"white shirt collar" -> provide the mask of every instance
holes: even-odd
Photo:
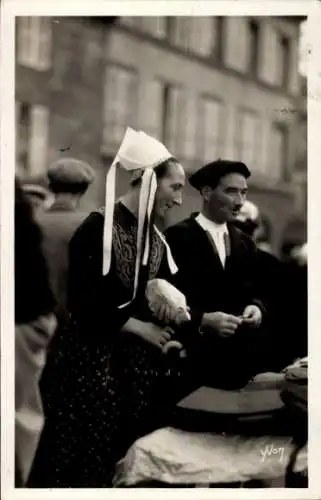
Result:
[[[218,224],[204,216],[204,214],[200,213],[199,214],[196,218],[196,220],[205,231],[209,231],[211,234],[212,232],[219,233],[224,233],[228,234],[228,230],[227,225],[226,223],[220,224]]]

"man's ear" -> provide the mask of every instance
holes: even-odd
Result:
[[[211,188],[208,186],[204,186],[201,191],[201,194],[204,200],[205,201],[209,201],[212,192],[212,188]]]

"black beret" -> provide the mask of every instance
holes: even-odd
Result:
[[[206,186],[215,186],[218,182],[220,178],[228,174],[233,173],[238,173],[242,175],[246,178],[250,177],[251,173],[247,166],[241,162],[227,160],[223,160],[219,159],[204,166],[198,170],[189,177],[189,182],[195,189],[200,190]]]

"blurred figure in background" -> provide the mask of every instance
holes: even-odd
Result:
[[[235,222],[236,226],[249,236],[254,239],[257,245],[257,249],[255,259],[255,270],[256,286],[266,298],[268,305],[268,313],[266,316],[266,321],[267,327],[270,331],[269,344],[266,351],[267,366],[269,370],[273,369],[277,371],[281,370],[285,366],[287,357],[285,354],[287,347],[286,337],[284,336],[282,319],[284,314],[283,307],[284,302],[282,288],[282,270],[281,263],[277,257],[273,255],[266,226],[262,221],[263,219],[257,206],[248,200],[246,200]]]
[[[284,305],[288,313],[288,320],[287,327],[290,331],[289,340],[289,347],[288,354],[290,363],[295,359],[307,356],[308,352],[307,338],[308,334],[308,314],[307,281],[307,243],[301,244],[293,242],[285,242],[282,247],[282,260],[283,272],[284,294]]]
[[[236,222],[237,227],[255,239],[259,239],[263,245],[258,244],[257,261],[257,270],[258,286],[265,289],[269,298],[269,326],[273,334],[271,338],[271,347],[267,354],[273,361],[272,367],[277,371],[292,363],[295,359],[307,356],[307,244],[301,245],[293,241],[285,241],[282,247],[280,260],[272,254],[266,225],[260,226],[261,217],[258,208],[250,202],[246,201]]]
[[[16,467],[16,487],[23,486],[27,480],[44,422],[42,403],[38,385],[42,370],[45,363],[47,345],[55,330],[56,320],[53,313],[54,307],[54,299],[49,286],[46,263],[41,250],[41,233],[33,218],[32,208],[25,196],[18,179],[15,183],[15,445]]]
[[[80,201],[95,178],[94,171],[88,164],[73,158],[65,158],[59,160],[50,166],[47,173],[49,181],[49,188],[55,196],[55,200],[48,210],[37,211],[37,220],[41,228],[43,235],[43,249],[49,268],[49,276],[52,289],[54,293],[57,304],[56,314],[59,322],[62,322],[66,314],[67,286],[68,260],[68,253],[69,243],[76,230],[87,216],[89,214],[79,209]]]
[[[53,202],[54,198],[53,194],[49,192],[49,190],[39,184],[33,184],[27,183],[22,185],[22,189],[26,197],[30,203],[34,210],[48,209]]]
[[[261,214],[259,214],[259,223],[253,235],[256,243],[257,247],[264,251],[273,255],[275,254],[272,248],[271,241],[271,230],[269,221]]]

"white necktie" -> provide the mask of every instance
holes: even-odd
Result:
[[[226,257],[226,251],[224,239],[224,232],[220,231],[217,232],[218,247],[218,251],[220,259],[224,268],[225,265]]]

